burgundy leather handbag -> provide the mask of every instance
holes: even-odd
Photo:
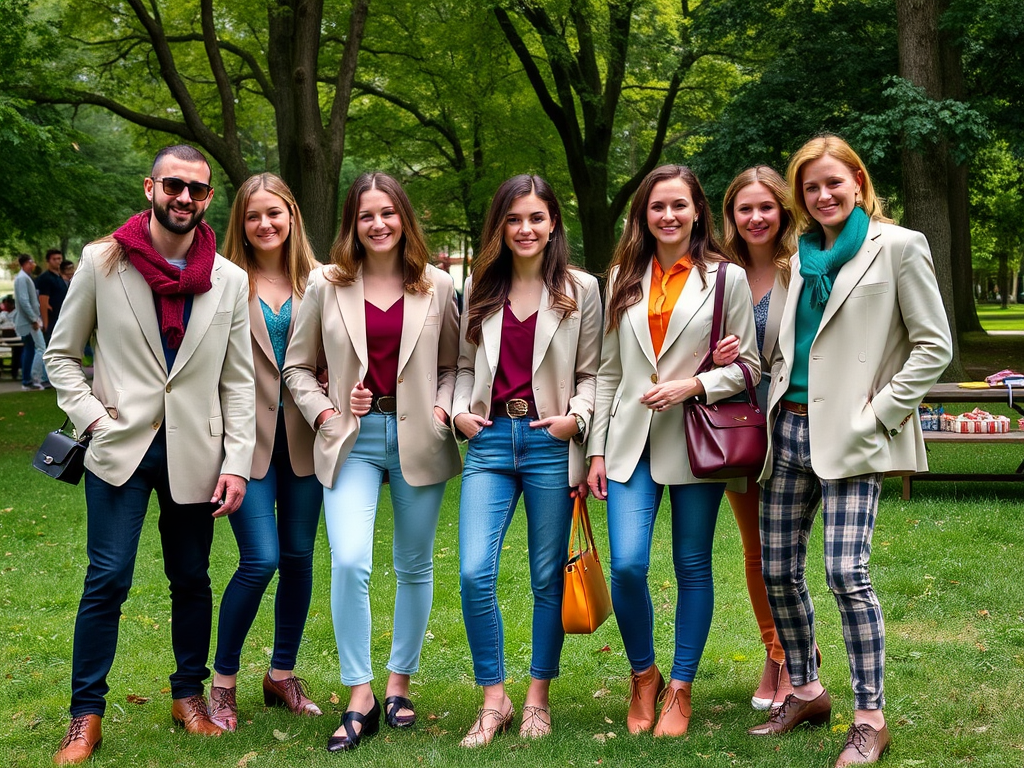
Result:
[[[685,402],[683,408],[687,453],[692,474],[699,479],[722,480],[760,474],[767,454],[767,424],[765,415],[758,405],[749,368],[743,362],[736,362],[743,374],[746,384],[746,391],[733,398],[709,404],[692,399]],[[722,333],[726,262],[719,265],[715,289],[713,319],[708,351],[697,370],[697,374],[714,368],[712,356]]]

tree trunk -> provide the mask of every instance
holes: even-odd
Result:
[[[949,152],[945,141],[941,141],[933,151],[924,152],[904,148],[902,155],[902,171],[906,225],[925,234],[930,245],[940,291],[952,334],[952,361],[943,376],[943,380],[962,380],[966,378],[959,354],[953,288],[954,276],[951,252],[952,240],[947,164]],[[943,98],[942,69],[938,22],[945,0],[897,0],[899,62],[900,76],[924,89],[931,99]]]

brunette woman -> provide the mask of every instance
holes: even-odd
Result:
[[[784,734],[802,723],[827,724],[832,702],[818,678],[813,607],[805,578],[806,543],[819,503],[822,507],[826,580],[837,601],[850,663],[855,712],[837,767],[876,762],[891,742],[883,714],[884,631],[880,606],[869,577],[868,563],[883,474],[926,471],[927,465],[917,407],[950,361],[951,338],[925,237],[892,224],[884,216],[863,162],[846,142],[835,136],[820,136],[806,143],[791,159],[787,175],[801,236],[773,361],[769,455],[763,475],[762,534],[765,582],[794,690],[764,725],[749,730],[752,735]]]
[[[270,173],[252,176],[239,187],[232,206],[224,255],[247,271],[249,278],[249,313],[256,382],[256,444],[249,485],[240,509],[228,517],[239,548],[239,566],[226,587],[221,603],[210,705],[210,718],[223,729],[234,731],[237,725],[236,682],[242,647],[272,577],[280,573],[275,599],[275,635],[270,667],[262,680],[265,704],[282,704],[298,715],[321,715],[319,707],[306,696],[304,682],[293,673],[311,599],[313,575],[313,553],[323,492],[313,472],[313,433],[280,380],[285,352],[310,271],[316,264],[294,196],[283,180]]]
[[[388,477],[394,516],[393,558],[397,583],[388,684],[385,689],[384,718],[389,727],[410,727],[417,718],[409,694],[410,676],[417,671],[432,600],[433,584],[433,543],[446,481],[459,472],[462,463],[449,422],[458,355],[458,318],[451,276],[429,265],[427,246],[406,194],[397,180],[382,173],[361,175],[347,193],[340,230],[331,251],[331,263],[312,274],[287,357],[284,377],[305,417],[317,431],[314,453],[317,476],[324,487],[325,514],[332,557],[331,604],[343,684],[352,688],[348,708],[327,747],[329,751],[351,750],[379,729],[382,709],[371,688],[371,631],[368,587],[372,563],[375,518],[381,485]],[[316,360],[322,347],[330,376],[326,395],[316,381]]]
[[[605,330],[593,428],[588,451],[591,457],[589,485],[596,498],[608,500],[612,602],[631,668],[631,699],[626,724],[633,734],[651,729],[664,681],[655,661],[652,602],[647,581],[655,518],[666,485],[670,495],[672,514],[672,546],[677,585],[674,660],[654,736],[678,736],[686,733],[691,713],[691,688],[711,623],[713,600],[711,561],[714,527],[725,484],[698,480],[691,472],[687,457],[681,403],[698,396],[712,403],[744,390],[744,374],[737,363],[694,374],[708,349],[716,281],[722,278],[720,249],[714,238],[710,209],[700,184],[690,168],[669,165],[655,169],[639,184],[609,271]],[[760,375],[750,292],[742,269],[725,270],[723,333],[739,338],[739,361],[747,366],[755,383]]]
[[[583,442],[592,416],[600,345],[600,298],[596,278],[568,265],[569,249],[559,205],[549,185],[538,176],[519,175],[503,183],[496,192],[485,223],[482,246],[467,284],[454,409],[456,427],[469,439],[460,506],[460,581],[463,610],[477,684],[483,686],[484,700],[477,719],[461,743],[466,747],[484,745],[511,726],[516,711],[504,687],[503,622],[497,599],[497,579],[503,540],[520,497],[524,496],[533,599],[531,680],[523,708],[520,735],[533,739],[551,733],[550,681],[558,675],[563,636],[561,613],[563,578],[574,494],[586,493]]]
[[[786,206],[787,192],[785,180],[768,166],[755,166],[740,173],[727,188],[723,202],[725,254],[744,268],[752,294],[757,339],[762,375],[756,391],[760,407],[766,410],[770,373],[769,361],[778,338],[779,324],[789,281],[789,257],[797,250],[793,218]],[[726,494],[734,513],[741,536],[748,594],[766,651],[766,659],[761,678],[751,700],[754,709],[763,710],[778,706],[792,690],[785,664],[785,655],[778,638],[766,591],[762,570],[759,520],[760,488],[755,475],[746,479],[746,491],[727,490]],[[732,362],[738,353],[738,340],[733,337],[721,340],[714,361],[720,365]]]

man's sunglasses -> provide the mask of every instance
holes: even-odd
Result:
[[[190,198],[195,201],[203,201],[209,196],[213,188],[207,184],[199,182],[188,182],[176,177],[166,177],[162,178],[152,178],[152,181],[161,183],[164,193],[172,197],[178,197],[187,186]]]

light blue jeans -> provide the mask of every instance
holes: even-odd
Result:
[[[623,484],[609,479],[607,512],[610,544],[611,594],[614,611],[629,662],[634,671],[641,672],[655,663],[653,635],[653,609],[648,580],[655,521],[665,487],[651,479],[649,457],[641,458],[629,480]],[[713,611],[712,548],[717,515],[725,487],[725,483],[695,483],[668,486],[671,505],[673,563],[677,582],[677,601],[675,619],[675,648],[671,678],[692,683],[709,633]]]
[[[530,676],[543,680],[557,677],[564,635],[561,617],[562,590],[573,504],[568,483],[568,443],[553,437],[546,428],[529,428],[529,419],[512,419],[495,417],[491,426],[485,427],[469,442],[462,483],[459,534],[462,608],[478,686],[495,685],[504,681],[503,622],[497,598],[497,583],[502,545],[520,496],[525,498],[531,587],[534,599]]]
[[[360,433],[332,488],[324,490],[324,508],[332,561],[331,606],[343,684],[350,687],[371,681],[371,619],[368,587],[372,566],[375,521],[378,499],[385,471],[389,478],[394,516],[393,560],[397,584],[391,653],[387,668],[398,674],[416,673],[432,602],[433,586],[433,545],[446,482],[414,488],[404,480],[399,459],[396,416],[371,413],[361,418]]]

